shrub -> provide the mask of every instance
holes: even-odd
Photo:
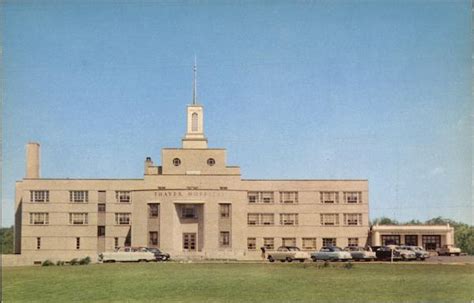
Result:
[[[91,261],[90,257],[88,256],[79,260],[79,265],[86,265],[90,263]]]
[[[40,265],[45,266],[53,266],[55,265],[52,261],[48,260],[46,260]]]
[[[347,269],[351,269],[355,266],[354,265],[352,262],[349,262],[345,263],[343,267]]]
[[[329,261],[325,261],[323,265],[323,267],[328,268],[326,267],[330,267],[330,265]]]
[[[66,263],[63,261],[62,261],[58,260],[56,264],[58,266],[62,266]]]
[[[74,258],[68,262],[70,263],[68,264],[73,265],[78,265],[79,263],[78,259],[76,258]]]

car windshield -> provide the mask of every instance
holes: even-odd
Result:
[[[301,250],[297,247],[288,247],[288,250],[293,251],[298,251]]]
[[[330,249],[333,251],[342,251],[342,249],[338,247],[331,247]]]

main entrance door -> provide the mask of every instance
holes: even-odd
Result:
[[[196,249],[196,233],[183,233],[183,250],[191,251],[195,251]]]

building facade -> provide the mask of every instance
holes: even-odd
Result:
[[[95,256],[100,252],[113,250],[117,247],[129,245],[136,246],[159,247],[176,258],[202,258],[259,259],[261,246],[271,251],[282,245],[295,245],[306,250],[314,250],[324,245],[367,245],[369,227],[368,180],[254,180],[242,179],[239,167],[226,165],[226,149],[209,148],[204,132],[203,106],[194,102],[187,109],[187,131],[183,139],[181,148],[163,148],[161,155],[161,165],[155,165],[149,156],[144,163],[144,177],[140,179],[59,179],[40,177],[40,147],[38,143],[28,143],[27,148],[26,177],[16,183],[16,253],[35,256],[38,260],[51,259],[70,259],[74,257]]]

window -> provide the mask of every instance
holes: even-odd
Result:
[[[105,237],[105,226],[98,226],[97,232],[97,236],[100,237]]]
[[[315,250],[316,248],[316,238],[303,238],[302,241],[302,248],[305,250]]]
[[[106,212],[106,204],[102,203],[99,203],[98,206],[98,212],[101,213],[102,213]]]
[[[344,199],[345,203],[362,203],[361,196],[361,192],[344,192]]]
[[[120,238],[116,237],[114,239],[114,247],[116,250],[119,246],[119,239]]]
[[[83,225],[88,224],[88,214],[86,213],[69,213],[69,224],[78,225]]]
[[[321,191],[320,196],[321,203],[325,203],[330,204],[339,203],[338,199],[339,197],[338,192],[322,192]]]
[[[398,235],[382,235],[381,240],[382,238],[382,245],[400,245],[400,236]]]
[[[272,192],[248,192],[248,202],[251,203],[259,203],[272,204],[274,203],[274,199],[273,197],[274,193]]]
[[[211,158],[210,157],[207,161],[207,164],[210,166],[214,166],[216,162],[215,159]]]
[[[131,214],[129,213],[115,213],[115,224],[120,225],[129,225],[131,222]]]
[[[230,204],[219,204],[220,210],[220,217],[223,218],[229,218],[230,216]]]
[[[84,203],[88,202],[88,191],[70,191],[70,202],[79,203]]]
[[[226,231],[222,231],[221,233],[220,231],[219,243],[220,247],[229,247],[230,245],[230,232]]]
[[[353,226],[362,225],[362,214],[344,214],[344,225],[348,225]]]
[[[274,225],[274,214],[261,214],[261,221],[263,225]]]
[[[323,246],[328,247],[337,246],[336,242],[336,238],[323,238],[323,240],[322,238]]]
[[[274,225],[274,214],[266,213],[249,213],[248,216],[248,225]]]
[[[38,203],[45,202],[49,202],[49,191],[43,190],[36,190],[34,191],[30,191],[30,202],[40,202]]]
[[[405,235],[405,245],[414,246],[418,246],[418,236],[416,235]]]
[[[350,247],[354,247],[359,246],[359,239],[357,238],[348,238],[348,246]]]
[[[197,218],[195,208],[193,205],[183,205],[181,208],[181,218],[193,218],[191,219]]]
[[[280,203],[289,204],[293,204],[298,203],[298,192],[280,192]]]
[[[80,248],[80,239],[78,236],[76,239],[76,249],[79,250]]]
[[[296,246],[296,238],[282,238],[282,246]]]
[[[264,238],[264,245],[265,249],[269,250],[273,250],[274,248],[274,238]]]
[[[321,214],[320,217],[321,221],[321,225],[328,226],[332,226],[339,225],[339,215],[337,214]]]
[[[157,203],[150,203],[149,205],[148,203],[149,218],[158,218],[159,216],[159,204]]]
[[[98,202],[101,203],[106,203],[106,191],[98,191]]]
[[[152,246],[158,246],[158,232],[156,231],[152,231],[150,232],[149,233],[149,245]]]
[[[192,130],[193,132],[197,132],[198,130],[198,114],[196,113],[192,113],[191,121],[192,123],[191,122]]]
[[[181,165],[181,160],[178,158],[174,158],[172,161],[174,166],[178,166]]]
[[[38,250],[41,249],[41,239],[42,238],[38,237],[36,239],[36,247]]]
[[[247,246],[248,250],[256,250],[256,238],[248,238],[247,241]]]
[[[436,249],[441,247],[441,236],[439,235],[422,235],[422,243],[423,247],[427,250],[436,250]]]
[[[116,201],[120,203],[130,203],[131,201],[131,192],[129,191],[116,191]]]
[[[41,213],[37,212],[39,213],[30,213],[30,224],[35,225],[48,225],[49,223],[49,213]]]
[[[196,234],[194,233],[184,233],[183,236],[183,249],[186,250],[196,250]]]
[[[298,214],[294,213],[282,213],[284,214],[280,214],[280,225],[298,225]]]

